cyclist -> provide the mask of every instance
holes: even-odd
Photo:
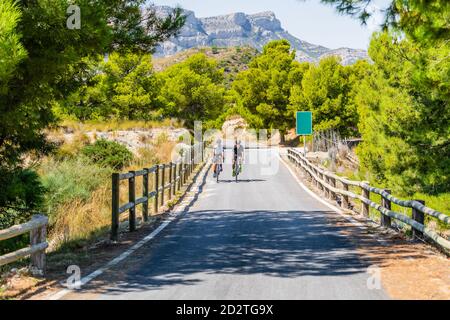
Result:
[[[222,166],[224,158],[224,148],[222,144],[222,141],[219,137],[216,142],[213,152],[213,174],[215,178],[218,172],[224,171],[223,170],[223,166]],[[217,169],[218,169],[216,172],[216,166],[220,166]]]
[[[232,169],[233,167],[232,174],[234,177],[236,174],[235,166],[238,165],[239,165],[239,174],[242,170],[242,164],[244,153],[244,149],[240,141],[239,140],[235,140],[235,144],[233,148],[233,164]]]

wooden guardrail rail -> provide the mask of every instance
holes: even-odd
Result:
[[[368,217],[370,206],[381,213],[381,224],[386,227],[391,227],[391,218],[396,219],[412,227],[413,237],[420,238],[424,235],[445,249],[450,251],[450,241],[442,237],[434,231],[425,226],[425,215],[431,216],[447,224],[450,224],[450,216],[426,206],[423,200],[401,200],[391,195],[389,190],[372,187],[365,181],[356,181],[347,179],[336,175],[313,164],[304,157],[300,152],[290,148],[288,151],[288,158],[298,167],[302,168],[309,178],[319,190],[323,191],[329,200],[337,200],[336,195],[339,194],[341,199],[341,208],[350,209],[349,197],[360,200],[362,204],[361,213]],[[391,210],[391,203],[412,209],[412,218],[406,215]],[[378,204],[370,200],[370,193],[376,193],[382,197],[382,203]],[[349,191],[349,186],[355,186],[361,188],[361,194],[356,194]],[[341,186],[336,186],[337,181]]]
[[[35,268],[38,273],[44,274],[46,261],[45,260],[45,251],[48,246],[46,239],[46,233],[48,222],[48,217],[41,215],[33,215],[30,221],[25,223],[13,226],[7,229],[0,230],[0,241],[8,239],[30,232],[30,246],[4,255],[0,256],[0,266],[11,263],[31,255],[31,265]]]
[[[196,166],[204,161],[204,143],[198,143],[186,149],[179,162],[175,163],[160,164],[137,171],[130,171],[127,173],[112,173],[112,211],[111,240],[117,241],[119,231],[120,215],[128,210],[129,231],[134,231],[136,228],[136,206],[142,204],[142,217],[145,222],[148,221],[150,199],[154,198],[153,205],[154,214],[158,212],[160,206],[162,206],[176,194],[188,180],[189,177],[193,172]],[[120,206],[120,181],[128,179],[128,202]],[[136,177],[142,176],[142,197],[136,198]],[[154,182],[153,190],[149,191],[149,180],[152,173]]]

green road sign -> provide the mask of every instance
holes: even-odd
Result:
[[[310,111],[300,111],[296,112],[296,134],[299,135],[311,135],[312,133],[312,112]]]

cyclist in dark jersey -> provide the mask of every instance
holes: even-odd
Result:
[[[243,171],[242,170],[242,162],[244,154],[244,149],[240,141],[238,140],[236,140],[233,149],[233,168],[232,172],[233,176],[235,175],[235,171],[234,169],[236,164],[240,165],[239,166],[239,172]]]

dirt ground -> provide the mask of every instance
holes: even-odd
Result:
[[[366,260],[374,267],[379,267],[383,289],[394,299],[419,299],[450,300],[450,259],[444,254],[429,244],[411,240],[406,235],[379,226],[360,215],[347,211],[344,216],[336,214],[330,214],[330,222],[342,226],[348,226],[341,231],[357,246],[362,260]],[[67,279],[66,267],[75,261],[63,261],[59,264],[53,265],[49,271],[47,280],[39,279],[24,275],[11,275],[7,280],[9,284],[9,289],[0,294],[0,298],[7,299],[41,299],[60,289],[59,281]],[[92,248],[86,249],[77,255],[78,259],[75,264],[79,264],[85,275],[96,269],[134,244],[148,234],[162,222],[165,216],[161,215],[151,223],[144,225],[134,233],[123,233],[119,242],[114,244],[105,241]],[[319,194],[317,190],[304,179],[302,179],[309,189]],[[361,224],[365,227],[356,229],[354,222],[349,221],[348,217]],[[304,178],[299,170],[294,169],[299,177]]]
[[[79,265],[83,276],[92,272],[123,252],[152,231],[164,220],[165,215],[154,216],[152,221],[142,226],[132,233],[126,232],[120,234],[120,240],[116,243],[112,243],[107,240],[107,236],[103,239],[99,239],[95,245],[89,247],[76,249],[71,253],[61,253],[51,254],[47,256],[48,261],[45,279],[32,277],[27,271],[20,272],[20,270],[25,270],[26,268],[19,269],[19,272],[12,272],[3,276],[6,290],[0,291],[0,299],[38,299],[46,296],[63,288],[59,283],[66,280],[69,275],[66,272],[68,265]]]
[[[138,225],[136,231],[131,233],[126,231],[120,233],[119,240],[115,243],[109,242],[109,234],[99,237],[94,243],[84,247],[76,248],[72,250],[47,254],[47,267],[45,279],[31,276],[25,267],[3,274],[0,283],[0,300],[16,299],[21,300],[31,299],[35,300],[42,299],[64,288],[60,283],[67,280],[70,275],[66,273],[68,266],[73,265],[79,266],[83,276],[88,274],[103,266],[112,259],[116,257],[153,231],[167,218],[167,214],[176,206],[184,200],[195,181],[200,178],[200,173],[205,166],[199,166],[194,174],[193,178],[188,184],[183,187],[181,195],[177,201],[173,203],[171,207],[161,207],[158,215],[151,216],[148,223]]]
[[[365,226],[365,230],[354,228],[354,224],[343,217],[338,215],[329,218],[333,223],[349,227],[345,229],[345,235],[357,245],[363,259],[367,259],[373,267],[379,267],[382,285],[392,299],[417,299],[450,300],[450,260],[448,256],[430,244],[411,240],[406,235],[379,226],[360,215],[346,210],[345,214]],[[302,181],[308,188],[317,194],[321,192],[306,180],[301,171],[291,166]],[[382,242],[374,241],[374,239],[382,240]]]

